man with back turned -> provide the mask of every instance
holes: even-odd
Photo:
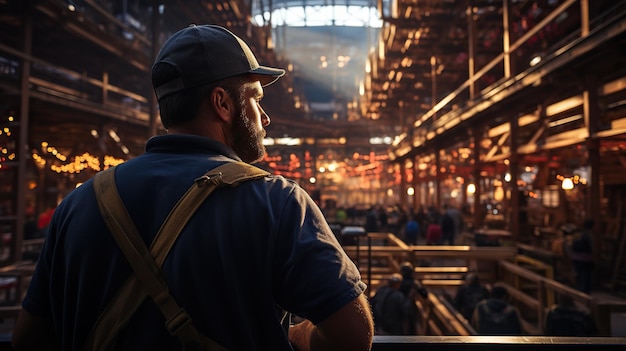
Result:
[[[270,175],[231,187],[219,187],[202,204],[183,229],[163,263],[162,271],[172,296],[190,316],[199,332],[226,350],[370,350],[372,341],[373,324],[364,284],[357,269],[340,246],[319,209],[308,194],[295,183],[282,177]],[[212,25],[193,25],[176,33],[163,45],[152,68],[152,80],[158,100],[161,120],[168,133],[147,140],[145,153],[118,166],[115,172],[115,184],[122,200],[146,245],[150,244],[169,212],[186,190],[205,172],[225,163],[239,161],[253,164],[263,157],[265,150],[262,142],[270,119],[261,106],[265,87],[284,75],[284,70],[260,66],[246,43],[225,28]],[[70,193],[56,210],[47,234],[47,239],[13,333],[14,350],[45,349],[82,350],[97,319],[131,273],[131,269],[98,210],[92,179]],[[181,350],[181,344],[167,330],[159,310],[151,299],[146,299],[123,325],[111,343],[115,350]],[[305,318],[303,322],[289,326],[286,312]]]

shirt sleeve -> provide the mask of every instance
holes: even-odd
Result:
[[[359,270],[341,247],[319,208],[305,191],[296,186],[286,200],[281,212],[275,263],[277,273],[275,283],[278,288],[277,296],[279,304],[288,311],[308,319],[316,325],[357,297],[365,291],[366,285],[362,282]]]

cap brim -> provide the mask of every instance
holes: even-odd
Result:
[[[259,76],[259,80],[263,87],[270,85],[276,81],[285,74],[285,70],[281,69],[268,67],[264,66],[261,66],[256,69],[249,71],[249,73],[254,74]]]

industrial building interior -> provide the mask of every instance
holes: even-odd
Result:
[[[381,1],[274,1],[269,4],[259,1],[163,1],[53,1],[49,2],[4,0],[2,4],[3,47],[6,54],[3,58],[5,85],[3,104],[6,111],[18,111],[20,102],[19,64],[13,57],[20,57],[24,45],[23,12],[28,8],[34,17],[29,52],[35,60],[31,72],[35,76],[29,127],[33,143],[45,142],[67,154],[108,154],[120,160],[141,153],[146,137],[163,132],[159,124],[148,75],[152,59],[160,43],[171,33],[191,23],[221,23],[248,40],[262,63],[288,68],[288,73],[277,85],[268,88],[264,104],[272,119],[268,131],[268,156],[263,165],[306,184],[314,175],[318,185],[308,185],[337,203],[382,203],[390,205],[402,202],[402,191],[392,179],[399,177],[387,161],[399,139],[415,132],[414,124],[437,104],[456,94],[455,101],[447,102],[436,114],[460,107],[471,98],[468,90],[454,94],[470,77],[503,52],[503,4],[507,4],[507,14],[510,18],[508,42],[512,43],[564,3],[560,1]],[[512,57],[518,73],[529,67],[532,58],[557,47],[563,36],[579,26],[579,6],[569,6],[553,17],[548,26],[524,42]],[[499,62],[472,83],[473,100],[498,79],[504,66]],[[610,8],[623,9],[622,2],[592,1],[588,10],[594,15],[613,13]],[[72,175],[76,184],[93,174],[85,172]],[[358,197],[345,184],[368,189]],[[373,190],[390,187],[394,190],[393,196]],[[329,195],[336,192],[354,194],[349,198]],[[342,170],[338,172],[318,172],[321,167]],[[79,108],[80,114],[67,113],[68,108]]]

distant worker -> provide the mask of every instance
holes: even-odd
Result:
[[[596,336],[598,332],[596,324],[590,313],[577,307],[571,295],[561,294],[558,297],[558,303],[550,308],[546,316],[545,330],[544,334],[548,336]]]
[[[428,216],[424,207],[424,206],[421,205],[418,210],[415,214],[415,218],[419,226],[419,231],[420,237],[425,238],[426,236],[426,232],[429,222]]]
[[[440,222],[441,216],[437,213],[435,215],[433,211],[433,215],[429,215],[429,221],[426,233],[426,244],[431,245],[440,244],[443,236],[441,223]]]
[[[408,298],[399,290],[402,283],[402,276],[398,273],[393,273],[387,280],[387,284],[380,287],[371,301],[374,314],[374,319],[376,334],[381,335],[406,335],[407,331],[407,325],[409,313],[409,306],[412,301]]]
[[[454,223],[454,233],[453,237],[448,239],[449,245],[453,245],[457,239],[461,237],[464,226],[463,216],[460,210],[453,206],[447,205],[445,210],[447,215],[451,217]]]
[[[400,271],[401,276],[402,274],[402,283],[399,289],[406,296],[413,299],[418,295],[425,299],[428,295],[428,292],[418,279],[414,279],[414,268],[413,264],[409,261],[405,261],[401,266]]]
[[[465,278],[464,284],[457,289],[453,302],[453,304],[457,311],[462,314],[468,322],[470,322],[476,306],[479,302],[489,298],[490,294],[489,290],[485,286],[481,284],[480,280],[477,274],[473,273],[469,273]]]
[[[489,298],[478,303],[473,314],[471,324],[480,335],[523,335],[523,329],[519,310],[508,301],[509,297],[508,290],[502,285],[496,284],[491,288],[491,293]]]
[[[384,206],[380,206],[378,210],[378,218],[379,230],[382,231],[387,231],[388,229],[388,215]]]
[[[402,281],[399,289],[410,301],[408,305],[408,309],[406,331],[406,335],[417,335],[418,333],[417,327],[418,323],[419,311],[415,302],[416,298],[420,298],[424,299],[428,297],[428,292],[421,283],[420,281],[414,278],[414,267],[412,263],[407,261],[401,265],[400,272],[402,276]]]
[[[405,238],[406,244],[412,245],[416,245],[418,240],[418,237],[420,232],[420,228],[419,224],[416,219],[415,215],[411,214],[405,226]]]
[[[370,207],[366,214],[365,221],[365,229],[367,233],[376,232],[380,231],[379,230],[378,219],[378,213],[376,209],[377,208],[373,206],[371,207]]]
[[[338,207],[335,215],[335,219],[338,224],[343,225],[344,225],[348,217],[345,209],[343,206],[339,206],[341,207]]]
[[[456,229],[455,222],[453,218],[447,210],[448,206],[444,205],[443,211],[442,211],[440,219],[440,223],[441,227],[442,235],[439,241],[439,244],[448,245],[454,245]]]
[[[595,222],[591,219],[586,219],[583,223],[582,231],[574,237],[570,249],[568,253],[573,265],[575,276],[576,288],[582,292],[587,294],[591,294],[593,284],[592,280],[594,267],[594,262],[592,246],[592,232]]]

